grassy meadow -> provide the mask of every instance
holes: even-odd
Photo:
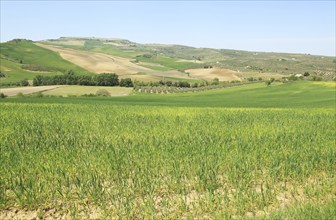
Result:
[[[294,83],[265,85],[260,83],[195,93],[157,95],[153,94],[134,94],[124,97],[44,97],[8,98],[0,100],[0,218],[14,218],[20,214],[22,218],[28,216],[62,218],[163,219],[246,219],[333,219],[336,215],[336,207],[335,82],[296,82]]]

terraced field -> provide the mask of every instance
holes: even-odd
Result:
[[[206,219],[253,218],[333,219],[336,214],[336,195],[335,100],[335,83],[322,83],[300,82],[267,86],[262,83],[196,93],[162,95],[136,94],[127,97],[9,98],[0,100],[0,151],[0,219],[49,217],[58,218],[168,219],[195,218]]]

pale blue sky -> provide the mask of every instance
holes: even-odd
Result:
[[[1,0],[1,43],[15,38],[25,38],[35,40],[55,38],[62,36],[104,37],[109,38],[123,38],[140,43],[163,43],[188,45],[198,47],[204,47],[260,51],[309,53],[314,54],[336,56],[335,39],[335,1],[184,1],[7,1]]]

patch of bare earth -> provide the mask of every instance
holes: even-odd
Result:
[[[150,71],[150,69],[137,65],[133,63],[127,58],[117,57],[105,54],[93,52],[82,51],[65,48],[61,47],[42,44],[37,43],[35,44],[39,46],[59,53],[62,58],[71,62],[88,70],[96,73],[113,72],[119,75],[129,74],[133,74],[139,72],[145,72]]]
[[[206,68],[193,69],[189,69],[185,71],[190,74],[191,77],[199,79],[208,80],[214,80],[212,79],[217,78],[221,81],[226,81],[241,80],[236,74],[236,72],[228,69],[219,68],[215,67],[216,68],[212,68],[204,69]]]
[[[154,76],[165,77],[188,78],[187,74],[177,71],[178,70],[164,71],[152,70],[152,69],[141,66],[133,62],[129,59],[110,55],[101,53],[84,51],[70,49],[52,45],[48,45],[37,43],[35,44],[39,46],[53,51],[59,53],[62,58],[71,62],[79,66],[92,72],[99,73],[115,73],[121,76],[125,75],[129,75],[133,78],[139,78],[131,75],[141,72]]]
[[[59,210],[55,208],[48,207],[35,210],[22,209],[13,207],[5,209],[0,211],[0,219],[3,220],[21,219],[28,220],[47,219],[45,220],[60,219],[101,219],[103,214],[102,210],[97,207],[86,207],[86,208],[78,206],[79,207],[75,207],[76,211],[77,211],[75,215],[76,216],[72,215],[70,210]]]
[[[199,63],[205,63],[203,61],[197,60],[188,60],[184,59],[180,59],[176,62],[186,62]]]
[[[231,184],[225,176],[217,176],[217,183],[222,186],[212,193],[207,191],[197,190],[197,186],[199,181],[197,178],[193,179],[182,178],[181,182],[185,186],[190,189],[184,193],[179,193],[170,190],[163,183],[172,179],[169,176],[162,178],[162,188],[156,190],[154,195],[140,196],[130,201],[129,205],[135,209],[132,212],[130,219],[147,219],[143,212],[146,208],[149,202],[153,202],[154,218],[181,219],[189,219],[189,216],[198,216],[198,219],[212,219],[211,214],[208,213],[206,206],[217,205],[216,210],[227,210],[233,219],[260,218],[265,218],[274,212],[299,205],[303,205],[308,203],[321,204],[336,199],[335,187],[331,187],[335,179],[328,176],[322,173],[315,176],[311,176],[303,181],[277,182],[268,188],[263,179],[256,182],[252,182],[247,191],[242,190]],[[118,219],[125,214],[125,199],[113,193],[117,192],[116,184],[112,182],[107,181],[103,183],[104,191],[116,198],[112,201],[106,201],[102,207],[88,200],[78,201],[74,201],[67,204],[59,202],[52,206],[42,207],[32,210],[22,208],[10,207],[6,209],[0,210],[0,219],[35,219],[39,218],[46,219],[107,219]],[[249,207],[245,207],[243,213],[237,211],[242,198],[246,198],[255,192],[255,200],[251,201],[253,204]],[[133,183],[132,179],[128,179],[127,183],[130,188]],[[260,199],[269,195],[269,199],[263,201]],[[211,203],[209,198],[214,198],[215,203]]]
[[[85,42],[85,40],[59,40],[57,41],[45,41],[46,43],[51,44],[58,44],[70,46],[84,46]]]
[[[267,217],[272,213],[281,210],[299,205],[305,205],[303,204],[313,203],[317,205],[325,203],[336,199],[336,188],[332,187],[326,190],[324,187],[329,184],[333,184],[334,180],[330,179],[325,173],[319,173],[321,174],[311,176],[304,182],[299,183],[294,181],[292,182],[278,182],[271,190],[274,197],[274,202],[266,206],[261,209],[256,208],[255,210],[246,212],[244,217]],[[262,181],[255,185],[255,189],[256,193],[260,194],[267,193],[263,187]]]
[[[41,92],[50,90],[55,89],[59,87],[61,87],[61,85],[54,85],[52,86],[40,86],[24,87],[8,88],[0,89],[0,92],[8,96],[14,96],[18,94],[19,93],[25,94],[29,94],[37,92]]]
[[[139,65],[153,66],[156,67],[163,67],[163,66],[157,63],[153,63],[143,62],[138,62]]]

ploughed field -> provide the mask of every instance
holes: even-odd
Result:
[[[120,218],[124,219],[161,218],[175,219],[186,218],[212,219],[235,218],[333,218],[336,213],[336,184],[335,109],[335,84],[294,83],[290,85],[275,85],[270,87],[260,84],[182,95],[134,95],[116,98],[8,98],[0,101],[0,125],[1,134],[0,173],[0,219],[36,217],[73,218]],[[253,98],[253,108],[246,107],[245,91]],[[307,91],[315,91],[316,96],[307,96]],[[239,88],[243,102],[239,103]],[[270,101],[275,96],[279,102]],[[259,101],[262,108],[257,107]]]

